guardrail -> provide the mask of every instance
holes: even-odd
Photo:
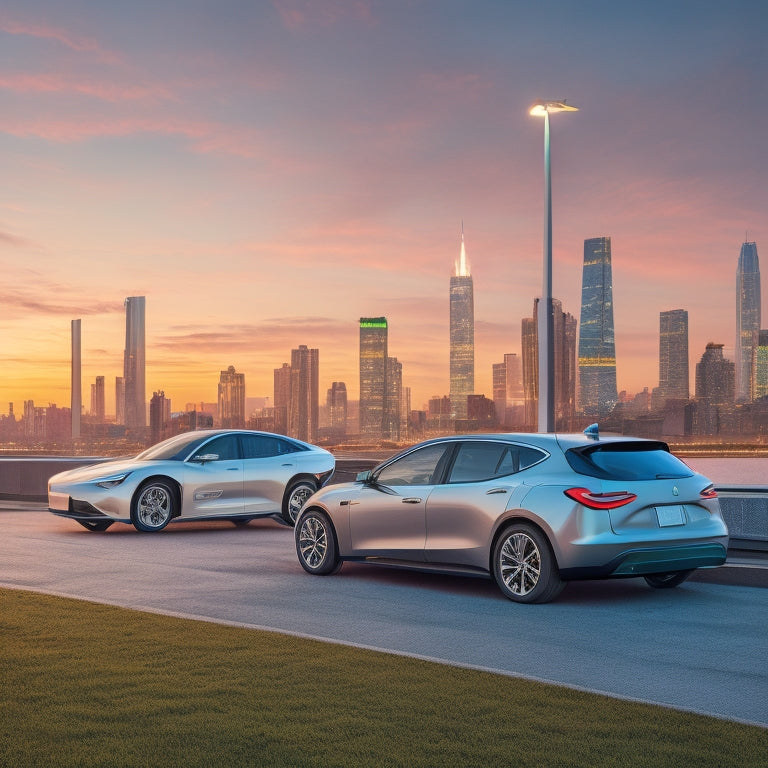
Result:
[[[731,547],[743,550],[768,551],[768,485],[750,486],[723,485],[716,486],[724,519],[728,526],[731,538]],[[49,477],[59,472],[85,465],[103,462],[108,459],[94,457],[80,458],[38,457],[33,458],[19,457],[0,457],[0,499],[47,502],[47,482]],[[376,461],[365,459],[337,459],[337,466],[333,481],[340,482],[353,480],[356,474],[375,465]]]

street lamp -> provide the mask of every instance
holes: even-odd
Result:
[[[537,101],[530,109],[531,116],[544,116],[544,161],[545,183],[544,189],[545,207],[544,240],[543,294],[538,309],[537,327],[538,331],[539,370],[538,375],[538,432],[555,432],[554,403],[554,316],[552,298],[552,223],[550,141],[549,118],[550,113],[578,111],[576,107],[567,104],[563,101]]]

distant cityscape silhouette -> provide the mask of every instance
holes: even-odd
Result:
[[[59,450],[76,454],[96,450],[105,454],[151,443],[186,430],[215,427],[259,429],[330,445],[366,447],[404,445],[432,435],[478,431],[536,431],[537,425],[538,340],[536,319],[539,299],[534,299],[532,317],[521,319],[521,354],[500,352],[501,362],[492,365],[492,393],[475,393],[474,287],[466,251],[462,224],[460,253],[449,291],[449,393],[431,398],[421,409],[412,407],[410,387],[404,385],[403,364],[389,354],[387,317],[362,317],[359,321],[359,401],[348,400],[346,382],[333,380],[321,405],[319,377],[320,350],[301,345],[291,351],[291,362],[274,369],[273,393],[247,399],[245,374],[232,365],[220,372],[217,403],[186,403],[184,409],[173,410],[170,398],[160,389],[147,401],[145,378],[146,359],[145,296],[125,298],[125,339],[123,372],[115,378],[115,415],[105,414],[106,375],[98,375],[90,386],[90,408],[82,407],[80,319],[72,319],[71,400],[69,407],[39,406],[27,399],[18,419],[10,402],[8,414],[0,416],[0,450]],[[580,322],[554,299],[555,422],[557,431],[577,431],[598,419],[602,430],[681,442],[711,439],[743,439],[768,443],[768,330],[761,328],[760,270],[756,242],[743,242],[737,263],[735,362],[725,358],[723,341],[711,340],[695,365],[695,396],[689,390],[688,311],[679,307],[659,313],[658,385],[631,396],[617,390],[610,236],[585,239]]]

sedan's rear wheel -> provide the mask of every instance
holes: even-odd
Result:
[[[167,481],[162,479],[155,479],[142,486],[133,497],[131,512],[131,519],[134,526],[139,530],[145,532],[155,532],[163,529],[177,513],[177,505],[175,488]]]
[[[497,541],[493,556],[493,574],[498,585],[505,596],[514,601],[524,603],[543,603],[554,599],[566,585],[560,578],[556,563],[547,539],[537,528],[524,523],[516,523],[505,529]]]
[[[315,484],[310,480],[300,480],[290,486],[286,494],[283,505],[282,516],[285,522],[291,526],[295,526],[299,514],[309,498],[317,489]]]
[[[297,524],[295,535],[296,549],[299,561],[303,568],[309,573],[317,575],[327,575],[335,572],[340,568],[341,562],[338,554],[335,536],[332,525],[328,517],[323,512],[316,510],[311,510],[301,516]]]
[[[685,570],[659,574],[651,574],[644,577],[649,586],[659,589],[672,588],[677,586],[684,582],[694,570]]]

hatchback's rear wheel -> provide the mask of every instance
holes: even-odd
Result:
[[[648,585],[654,588],[660,589],[676,587],[685,581],[694,570],[685,570],[659,574],[646,575],[644,578]]]
[[[493,574],[498,585],[505,596],[514,601],[524,603],[543,603],[554,599],[566,585],[560,578],[556,563],[547,539],[538,529],[526,523],[515,523],[506,528],[497,541],[493,555]]]
[[[340,568],[341,562],[339,558],[335,536],[332,525],[329,519],[323,512],[316,510],[311,510],[301,516],[297,524],[295,536],[297,554],[301,565],[309,573],[319,575],[327,575],[335,572]]]

